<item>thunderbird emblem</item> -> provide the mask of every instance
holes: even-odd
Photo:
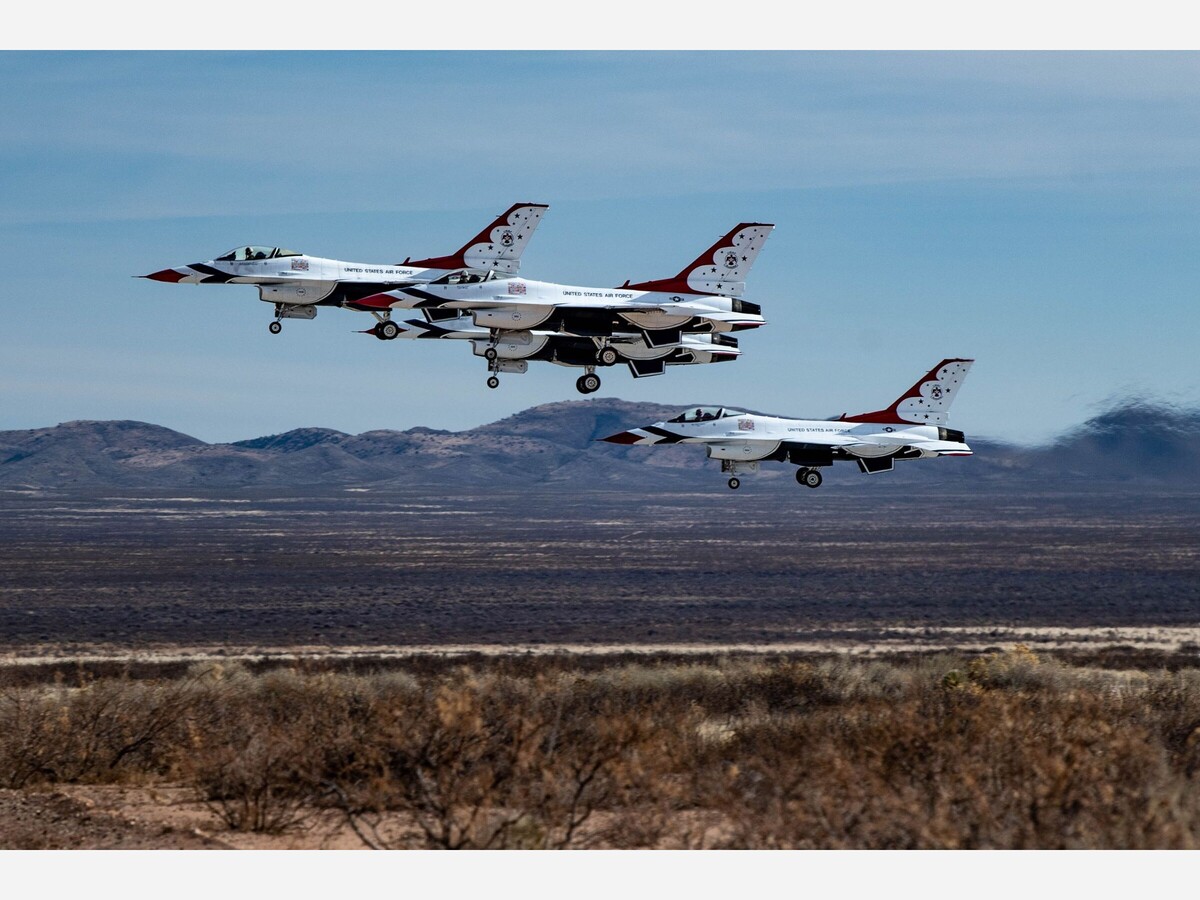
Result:
[[[505,247],[511,247],[513,244],[515,239],[512,231],[506,230],[501,234],[500,243]]]
[[[738,258],[736,252],[730,252],[726,254],[725,261],[725,267],[731,269],[736,268],[738,263]]]
[[[932,399],[939,400],[943,397],[943,391],[940,385],[935,385],[931,391],[931,395]]]

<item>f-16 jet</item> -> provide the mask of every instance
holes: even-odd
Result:
[[[517,343],[527,346],[537,342],[537,333],[571,335],[575,340],[549,347],[548,356],[532,357],[586,369],[576,386],[585,394],[600,387],[595,369],[626,361],[634,378],[663,374],[668,352],[682,347],[685,335],[705,334],[715,337],[765,325],[759,304],[741,299],[747,275],[774,225],[742,222],[674,277],[611,288],[583,287],[535,281],[493,273],[454,273],[426,284],[401,286],[358,301],[362,307],[384,310],[421,309],[430,325],[467,315],[476,327],[487,331],[488,341],[475,351],[487,360],[490,388],[499,387],[498,372],[523,373],[528,368],[523,358],[505,358],[501,345]],[[639,338],[638,346],[664,353],[640,355],[625,352],[632,345],[625,338]],[[378,327],[370,331],[385,340],[397,336]]]
[[[683,334],[678,342],[661,347],[650,347],[640,335],[613,335],[599,352],[594,339],[544,330],[508,331],[496,338],[488,328],[477,326],[469,314],[431,321],[412,319],[399,323],[401,339],[436,339],[469,341],[476,356],[495,354],[496,371],[525,373],[529,361],[544,361],[563,366],[588,368],[597,365],[610,365],[620,360],[626,362],[635,376],[661,373],[665,366],[712,363],[733,360],[741,353],[736,339],[726,334]],[[588,394],[600,388],[600,378],[591,371],[577,378],[576,387],[581,393]],[[498,377],[494,374],[488,378],[488,387],[498,387]]]
[[[409,258],[397,264],[364,264],[317,257],[278,247],[243,245],[206,262],[165,269],[141,277],[169,283],[211,284],[250,284],[258,286],[260,300],[274,304],[275,318],[268,327],[273,335],[282,330],[282,318],[313,319],[319,306],[333,306],[370,312],[377,319],[376,333],[385,338],[394,338],[400,330],[390,319],[390,310],[375,305],[363,306],[360,300],[397,287],[432,282],[463,271],[478,278],[497,273],[514,274],[519,271],[520,258],[548,205],[518,202],[458,250],[450,255],[413,260]]]
[[[692,408],[669,420],[615,434],[600,440],[620,444],[704,444],[708,458],[721,460],[722,472],[729,474],[728,487],[736,490],[740,485],[739,473],[758,473],[760,460],[797,464],[796,481],[803,486],[816,489],[823,481],[820,469],[840,460],[855,461],[862,473],[869,474],[891,471],[897,460],[973,455],[962,432],[947,428],[947,414],[974,360],[945,358],[887,408],[863,414],[819,420],[782,418],[747,413],[720,407]]]

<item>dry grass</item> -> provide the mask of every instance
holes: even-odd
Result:
[[[1020,647],[975,657],[929,656],[891,662],[845,658],[688,660],[674,657],[602,664],[560,658],[471,660],[468,664],[360,674],[281,669],[255,674],[239,666],[205,664],[172,678],[82,677],[46,685],[16,684],[0,691],[0,786],[20,788],[69,783],[184,783],[231,829],[276,833],[341,822],[372,847],[479,848],[652,847],[921,848],[1193,848],[1200,845],[1200,671],[1120,671],[1068,666]]]

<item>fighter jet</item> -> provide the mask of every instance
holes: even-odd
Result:
[[[973,455],[962,432],[947,428],[947,414],[974,360],[955,358],[941,361],[887,408],[859,415],[820,420],[780,418],[746,413],[723,407],[692,408],[669,420],[600,439],[616,444],[664,444],[693,443],[705,445],[708,458],[721,460],[722,472],[729,474],[728,487],[735,490],[740,487],[739,473],[758,473],[760,460],[797,464],[796,481],[803,486],[816,489],[824,481],[819,468],[831,466],[835,460],[854,460],[865,475],[891,471],[897,460]]]
[[[399,337],[405,339],[441,339],[469,341],[476,356],[493,355],[494,371],[523,373],[527,371],[529,361],[544,361],[563,366],[588,368],[597,365],[605,366],[624,361],[635,377],[662,373],[667,365],[703,364],[733,360],[741,353],[737,339],[725,334],[683,334],[677,343],[659,347],[649,346],[640,335],[614,335],[607,339],[604,347],[599,347],[597,339],[543,330],[505,331],[497,338],[489,328],[476,325],[471,315],[459,315],[453,310],[426,310],[427,314],[447,313],[453,318],[439,318],[432,321],[413,319],[400,323]],[[600,387],[600,377],[590,372],[579,377],[575,385],[582,394],[592,393]],[[488,380],[489,387],[498,387],[498,378],[493,373]]]
[[[759,304],[741,299],[747,274],[774,225],[742,222],[674,277],[634,284],[627,281],[618,288],[581,287],[502,276],[497,273],[455,273],[427,284],[403,286],[358,301],[362,307],[382,310],[421,309],[431,325],[469,313],[474,325],[487,331],[491,341],[480,354],[488,361],[488,387],[497,388],[499,372],[523,373],[527,369],[502,356],[500,345],[516,341],[526,345],[535,341],[534,331],[570,335],[583,340],[570,342],[571,350],[560,356],[553,346],[547,359],[586,369],[576,386],[585,394],[600,387],[596,366],[611,366],[625,358],[635,378],[663,374],[662,364],[633,365],[631,355],[621,352],[622,337],[636,337],[647,349],[662,350],[679,347],[685,334],[721,335],[765,325]],[[379,337],[390,338],[378,329],[370,329]]]
[[[272,334],[280,334],[282,318],[313,319],[319,306],[333,306],[370,312],[377,319],[376,331],[382,338],[394,338],[400,330],[390,319],[390,309],[361,305],[362,299],[393,288],[435,281],[463,271],[482,278],[492,273],[514,274],[519,271],[520,258],[548,205],[518,202],[457,251],[449,255],[387,264],[363,264],[310,256],[285,248],[250,245],[239,246],[207,262],[165,269],[141,277],[169,283],[211,284],[252,284],[258,287],[260,300],[274,304],[275,318],[268,327]]]

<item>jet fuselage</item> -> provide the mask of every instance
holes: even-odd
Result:
[[[475,283],[440,284],[434,283],[401,287],[361,301],[364,307],[398,309],[448,309],[469,312],[477,326],[502,331],[519,331],[537,328],[568,331],[578,334],[612,334],[614,329],[632,331],[685,331],[705,333],[720,333],[750,329],[766,324],[759,305],[736,297],[676,292],[670,293],[619,288],[601,288],[567,285],[516,278],[482,279]]]

